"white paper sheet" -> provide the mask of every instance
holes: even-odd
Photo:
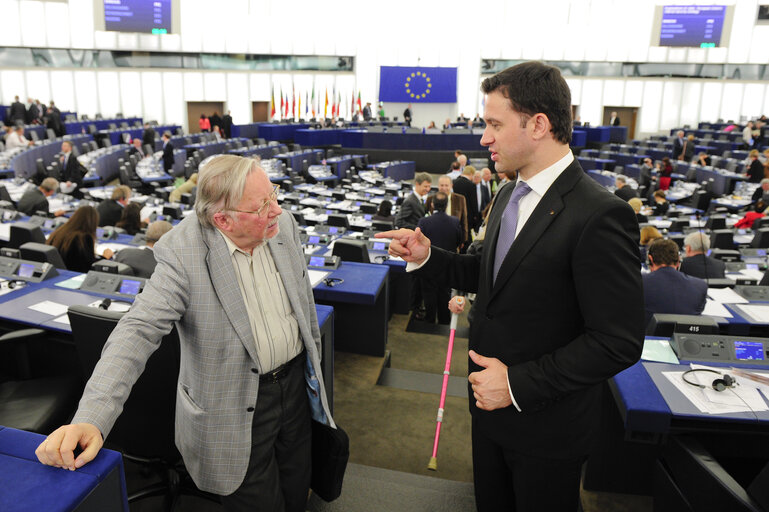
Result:
[[[308,273],[311,283],[313,287],[322,281],[330,272],[308,269]]]
[[[69,316],[66,314],[59,317],[53,319],[52,321],[56,323],[62,323],[60,324],[70,325]]]
[[[764,273],[762,271],[755,269],[740,269],[739,273],[749,278],[754,279],[760,282],[763,277]]]
[[[705,307],[702,313],[702,315],[712,316],[726,318],[732,318],[733,316],[721,303],[708,299],[707,298]]]
[[[769,323],[769,305],[751,304],[743,304],[735,306],[738,310],[754,322],[759,323]]]
[[[749,301],[735,292],[732,288],[708,288],[708,296],[715,301],[724,304],[741,304],[748,303]]]
[[[39,303],[28,306],[28,310],[29,309],[54,316],[60,316],[66,314],[69,306],[50,301],[44,301]]]
[[[684,372],[661,372],[700,412],[707,414],[726,414],[742,412],[755,412],[769,410],[765,402],[756,388],[749,385],[742,385],[743,379],[739,385],[721,392],[712,389],[711,384],[713,380],[720,378],[718,374],[699,372],[687,375],[687,379],[705,385],[705,389],[684,382],[682,376]],[[691,365],[697,368],[705,368],[698,365]],[[726,369],[713,368],[720,372]]]

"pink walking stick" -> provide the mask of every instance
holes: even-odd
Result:
[[[437,454],[440,434],[443,417],[447,388],[449,380],[453,347],[457,323],[458,315],[452,312],[450,327],[450,334],[446,360],[443,375],[443,381],[438,412],[437,416],[437,420],[432,456],[428,464],[427,468],[433,471],[437,471]],[[457,300],[457,304],[461,306],[464,302],[464,298],[458,295]]]

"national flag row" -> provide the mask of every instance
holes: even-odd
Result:
[[[328,88],[325,89],[325,99],[321,100],[320,93],[316,96],[314,87],[311,92],[304,91],[304,116],[302,114],[302,92],[297,93],[292,85],[290,97],[288,91],[284,94],[281,86],[279,90],[279,103],[275,98],[275,90],[274,85],[271,89],[271,118],[294,119],[300,117],[316,117],[320,116],[329,117],[329,106],[331,117],[345,117],[349,111],[350,117],[362,112],[361,94],[359,90],[356,98],[354,90],[350,96],[342,95],[341,91],[332,90],[330,101]]]

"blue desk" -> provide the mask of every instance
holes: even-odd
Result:
[[[583,127],[582,130],[586,131],[587,137],[587,141],[597,143],[607,143],[611,142],[611,131],[612,127],[606,126],[601,126],[597,127]]]
[[[58,512],[104,510],[129,512],[121,453],[103,448],[92,462],[75,471],[46,466],[38,462],[34,452],[45,436],[0,426],[0,509],[4,512],[24,512],[35,511]]]
[[[336,314],[335,323],[334,343],[337,350],[381,357],[385,355],[388,327],[388,267],[383,265],[343,262],[329,277],[341,278],[345,281],[331,288],[322,282],[316,285],[313,290],[316,303],[333,306]]]
[[[345,130],[339,129],[300,129],[295,131],[294,141],[302,145],[311,146],[318,146],[335,145],[340,144],[340,134]]]
[[[363,130],[344,130],[339,135],[342,147],[377,149],[440,151],[451,151],[458,149],[473,151],[481,149],[480,141],[482,135],[462,134],[433,134],[411,133],[400,133],[396,127],[395,132],[367,132]]]
[[[258,126],[258,132],[260,137],[267,140],[288,141],[293,141],[297,130],[309,128],[309,124],[300,123],[292,124],[283,124],[261,123]]]
[[[101,177],[104,184],[115,179],[119,176],[119,171],[118,162],[121,158],[126,159],[127,152],[130,147],[126,144],[119,144],[109,148],[109,153],[100,156],[90,164],[95,170],[96,174]]]
[[[134,127],[137,122],[142,125],[142,118],[117,118],[115,119],[108,119],[79,121],[67,122],[63,123],[67,134],[81,134],[84,130],[87,134],[89,125],[94,125],[97,131],[100,130],[110,130],[110,124],[114,124],[119,128],[122,122],[128,123],[129,127]]]
[[[371,166],[375,169],[382,173],[385,178],[391,178],[398,181],[409,180],[413,179],[415,174],[416,164],[414,161],[394,161],[392,162],[384,162]]]
[[[74,136],[68,136],[64,138],[47,141],[43,145],[33,147],[24,151],[11,159],[8,167],[13,170],[16,177],[20,177],[29,178],[37,172],[36,159],[41,158],[46,166],[50,164],[61,151],[61,142],[64,140],[70,140],[75,146],[80,147],[81,143],[93,140],[92,135],[78,135]]]
[[[245,144],[248,140],[246,139],[241,138],[237,139],[223,139],[222,141],[214,142],[209,142],[189,144],[185,145],[184,148],[187,152],[188,156],[192,155],[194,151],[198,150],[206,157],[218,154],[223,154],[226,150],[226,146],[229,145],[231,140],[239,140]]]
[[[251,123],[253,124],[232,125],[231,132],[231,137],[238,137],[250,139],[255,139],[259,137],[259,123]]]
[[[585,147],[587,144],[587,132],[583,129],[574,129],[572,132],[572,137],[571,141],[570,146],[575,147]]]
[[[279,159],[285,163],[287,168],[290,168],[298,172],[301,172],[303,160],[308,160],[308,164],[311,165],[320,163],[325,151],[318,149],[307,149],[309,150],[293,151],[275,155],[275,158]]]
[[[284,153],[288,151],[288,147],[284,144],[273,146],[264,145],[247,147],[248,146],[232,149],[228,153],[246,157],[258,157],[261,159],[272,159],[274,154]]]
[[[132,139],[137,138],[141,138],[145,128],[119,129],[112,130],[100,130],[94,135],[98,138],[109,138],[112,144],[112,145],[123,144],[123,139],[122,135],[128,133]],[[181,126],[177,125],[165,125],[163,126],[157,126],[153,127],[156,133],[162,134],[166,131],[173,133]]]

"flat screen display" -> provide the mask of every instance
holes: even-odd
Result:
[[[369,222],[372,218],[372,215],[370,214],[365,214],[364,217],[365,220],[369,220]]]
[[[763,347],[763,342],[735,341],[734,344],[736,360],[764,360]]]
[[[140,289],[141,283],[140,281],[134,280],[124,279],[121,283],[119,293],[129,295],[137,295]]]
[[[313,244],[319,244],[319,236],[310,236],[308,240],[308,243]]]
[[[18,276],[23,277],[29,278],[33,277],[35,266],[32,264],[21,263],[19,267],[17,272]]]
[[[46,229],[53,229],[55,220],[53,219],[48,219],[44,222],[44,226],[42,226]]]
[[[97,228],[96,232],[97,238],[103,238],[104,236],[104,229],[102,228]]]
[[[328,229],[330,234],[336,234],[338,232],[338,228],[336,227],[329,227]]]
[[[383,242],[375,242],[373,245],[373,250],[378,251],[384,251],[385,249],[385,243]]]
[[[720,46],[726,11],[726,5],[670,5],[662,7],[662,15],[659,40],[659,46],[688,47],[696,47],[707,48]]]
[[[325,258],[321,256],[317,256],[315,257],[311,257],[310,260],[310,265],[308,266],[317,267],[324,267],[325,265]]]
[[[103,0],[105,28],[108,31],[135,32],[141,33],[162,34],[172,33],[171,27],[172,11],[172,0]]]

